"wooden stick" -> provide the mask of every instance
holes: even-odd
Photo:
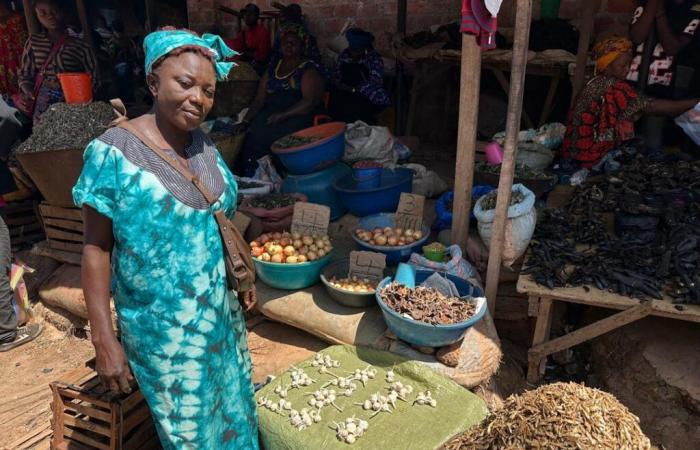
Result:
[[[549,339],[552,317],[552,312],[553,300],[548,298],[541,298],[539,301],[539,307],[537,315],[537,320],[533,337],[533,347],[534,347]],[[540,373],[540,365],[541,359],[533,358],[528,361],[528,365],[527,382],[534,383],[539,379]]]
[[[549,355],[572,347],[597,337],[628,324],[641,319],[651,314],[652,310],[651,302],[647,302],[618,313],[574,331],[558,338],[533,346],[528,352],[528,359],[541,359]]]
[[[504,157],[501,167],[496,208],[491,237],[486,286],[486,294],[491,315],[495,317],[495,304],[503,250],[505,229],[513,182],[518,138],[521,120],[530,26],[532,10],[532,0],[518,0],[510,88],[507,118]]]
[[[35,11],[32,5],[32,0],[23,0],[23,8],[25,15],[25,19],[27,26],[28,31],[29,30],[30,34],[37,34],[39,31],[39,26],[36,19],[35,15]]]
[[[587,61],[588,61],[588,53],[595,15],[596,2],[592,1],[584,1],[579,3],[584,3],[583,20],[581,26],[579,39],[575,73],[573,82],[572,101],[571,105],[573,106],[584,85]]]
[[[469,234],[469,216],[471,208],[471,193],[473,182],[475,159],[481,73],[481,49],[474,35],[463,34],[462,38],[460,103],[457,152],[456,158],[454,199],[452,241],[466,251]]]
[[[83,38],[90,46],[94,52],[96,52],[88,19],[87,12],[85,7],[84,0],[75,0],[76,7],[81,25],[83,33]]]

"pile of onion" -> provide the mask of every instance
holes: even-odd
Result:
[[[332,277],[329,282],[334,288],[360,293],[372,293],[376,291],[377,283],[368,279],[360,279],[354,276],[350,278],[337,279],[336,277]]]
[[[332,249],[329,236],[305,235],[287,232],[281,233],[265,233],[250,243],[252,257],[267,262],[289,264],[296,264],[314,261],[327,255]]]
[[[377,227],[371,231],[363,229],[355,229],[355,235],[362,241],[375,246],[384,246],[393,247],[410,245],[419,240],[423,237],[423,232],[419,230],[386,227],[382,228]]]

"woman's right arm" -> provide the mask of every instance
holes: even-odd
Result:
[[[84,243],[81,274],[91,330],[92,342],[94,346],[96,355],[96,370],[104,386],[114,392],[131,393],[129,383],[133,378],[123,349],[116,337],[113,329],[110,304],[111,268],[111,254],[114,241],[112,229],[112,221],[89,206],[83,206],[84,232]]]
[[[689,110],[694,108],[700,101],[697,97],[696,99],[679,100],[651,99],[645,111],[646,113],[650,114],[667,115],[665,116],[675,117],[680,115]]]
[[[266,99],[267,93],[267,86],[269,79],[269,74],[265,73],[261,79],[259,83],[256,95],[247,113],[244,118],[244,121],[250,122],[262,109],[264,105]]]
[[[23,94],[33,100],[33,94],[36,70],[33,52],[31,44],[31,38],[26,41],[21,60],[21,66],[18,75],[19,87]]]

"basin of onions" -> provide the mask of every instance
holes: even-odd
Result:
[[[298,233],[282,232],[263,234],[250,243],[251,251],[251,255],[258,260],[266,262],[285,264],[297,264],[315,261],[324,257],[332,250],[332,247],[329,236],[305,235]]]
[[[423,234],[422,230],[417,230],[397,228],[388,227],[382,228],[377,227],[372,230],[367,230],[359,228],[354,231],[357,238],[371,245],[382,247],[399,247],[412,244],[417,241],[423,238]]]

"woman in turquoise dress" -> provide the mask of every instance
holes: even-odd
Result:
[[[220,61],[234,53],[215,35],[198,36],[186,30],[158,30],[145,38],[147,84],[155,100],[151,112],[129,122],[144,136],[189,168],[219,200],[211,208],[197,188],[124,128],[112,128],[88,145],[84,155],[84,169],[73,191],[75,203],[83,209],[85,229],[82,276],[96,356],[96,369],[104,384],[113,391],[130,392],[129,381],[135,378],[149,405],[164,449],[258,449],[257,423],[243,309],[227,286],[221,239],[212,211],[222,209],[229,217],[235,214],[237,183],[210,140],[198,128],[212,106],[217,79],[225,79],[232,65]],[[110,284],[118,314],[121,342],[115,337],[110,316]],[[252,308],[253,296],[237,299],[244,305]]]

